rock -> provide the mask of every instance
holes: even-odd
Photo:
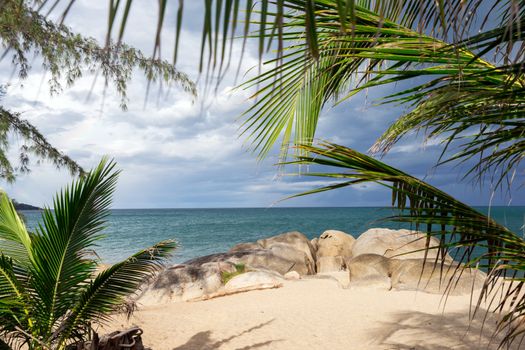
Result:
[[[458,270],[454,275],[454,272],[459,265],[456,263],[444,263],[442,271],[440,263],[434,267],[434,263],[423,259],[394,259],[375,254],[362,254],[349,261],[349,277],[352,286],[362,286],[401,290],[418,290],[430,293],[439,293],[448,292],[453,295],[465,294],[470,293],[474,284],[474,289],[478,289],[482,287],[486,275],[481,271],[473,269]]]
[[[301,279],[301,277],[298,272],[294,271],[291,271],[284,274],[284,278],[287,280],[297,280]]]
[[[332,272],[342,271],[347,269],[347,263],[342,256],[324,256],[322,257],[317,257],[316,263],[317,267],[317,273],[321,273]]]
[[[268,269],[277,272],[282,275],[290,271],[295,271],[302,275],[311,274],[315,274],[315,257],[313,248],[304,234],[295,231],[260,240],[255,243],[242,243],[235,246],[227,253],[214,254],[190,260],[184,263],[187,265],[199,266],[205,263],[223,261],[235,264],[241,263],[252,269]]]
[[[262,249],[263,247],[256,243],[248,242],[246,243],[241,243],[237,244],[231,248],[228,252],[231,253],[239,251],[243,251],[252,250]]]
[[[146,305],[158,304],[195,299],[215,292],[222,286],[222,272],[232,272],[236,271],[234,264],[227,262],[208,262],[199,266],[191,265],[177,265],[168,268],[161,272],[157,277],[146,289],[139,298],[140,303]]]
[[[252,272],[247,272],[236,276],[226,283],[224,287],[224,291],[229,293],[237,291],[244,291],[260,289],[275,288],[282,286],[283,279],[275,276],[276,275],[268,273],[261,271],[254,271]]]
[[[267,269],[277,272],[282,275],[290,271],[296,271],[302,275],[310,273],[310,266],[314,264],[309,262],[303,252],[297,251],[289,246],[282,244],[275,243],[268,249],[263,248],[251,250],[243,250],[225,253],[214,254],[190,260],[185,262],[186,265],[199,266],[205,263],[214,262],[228,262],[234,264],[243,264],[247,267],[253,269]]]
[[[399,290],[419,290],[431,293],[437,293],[441,294],[446,292],[452,295],[459,295],[471,293],[472,289],[477,290],[482,287],[486,276],[484,272],[474,269],[464,268],[456,263],[442,265],[420,259],[406,259],[398,262],[392,273],[392,287]]]
[[[346,269],[348,261],[352,258],[352,249],[353,245],[356,240],[353,236],[349,235],[344,232],[336,230],[327,230],[320,236],[317,242],[318,247],[316,253],[316,269],[318,273],[321,272],[340,271]]]
[[[316,238],[313,238],[310,242],[314,251],[317,251],[318,247],[318,242],[319,238],[318,237],[314,237]]]
[[[315,251],[307,237],[303,234],[297,231],[293,231],[264,239],[259,240],[256,242],[264,248],[271,250],[274,255],[293,262],[293,267],[288,271],[292,270],[297,271],[300,275],[315,274]]]
[[[390,261],[393,260],[376,254],[362,254],[350,260],[348,265],[349,279],[352,286],[371,286],[377,288],[386,289],[390,290],[392,287],[391,279],[392,271],[396,264],[397,263]]]
[[[425,248],[427,236],[423,233],[403,229],[399,230],[394,230],[382,228],[375,228],[368,230],[359,236],[352,248],[352,256],[355,257],[365,254],[378,254],[389,258],[393,257],[397,259],[422,259],[425,255]],[[438,249],[430,249],[426,258],[433,262],[438,254]],[[439,241],[435,238],[431,236],[430,243],[430,247],[435,247],[439,246]],[[448,254],[444,260],[451,263],[453,260]]]

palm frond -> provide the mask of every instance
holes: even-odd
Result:
[[[519,293],[523,286],[525,242],[522,238],[497,222],[427,183],[366,155],[340,145],[323,142],[318,146],[304,145],[299,146],[310,154],[296,156],[297,160],[289,163],[296,164],[319,165],[333,169],[333,172],[309,172],[304,175],[325,177],[337,179],[334,184],[299,194],[299,196],[370,182],[377,183],[392,190],[392,206],[400,211],[387,219],[392,221],[410,224],[414,229],[426,232],[429,237],[435,237],[440,241],[438,257],[444,258],[448,252],[458,261],[465,264],[455,266],[456,273],[461,273],[462,267],[479,267],[489,272],[478,303],[478,307],[484,297],[492,296],[491,311],[501,312],[504,316],[498,327],[498,331],[505,332],[504,342],[513,342],[520,334],[525,321],[525,296]],[[495,300],[496,290],[500,290],[506,297]],[[436,259],[435,264],[441,263]]]
[[[202,32],[200,70],[204,71],[204,62],[207,62],[213,72],[218,67],[218,77],[224,66],[228,66],[231,59],[231,45],[227,50],[227,41],[237,36],[246,38],[254,27],[260,30],[256,38],[258,42],[257,49],[260,59],[271,48],[274,41],[278,42],[274,57],[278,59],[284,54],[282,28],[286,24],[281,14],[300,13],[307,19],[300,29],[303,33],[309,55],[318,58],[320,45],[317,35],[319,19],[326,10],[335,10],[338,17],[337,23],[342,32],[351,32],[357,17],[356,12],[364,9],[374,12],[382,19],[387,19],[423,34],[430,34],[435,37],[452,42],[460,42],[475,32],[483,31],[495,22],[509,34],[517,26],[525,11],[525,5],[519,0],[477,0],[461,1],[431,0],[353,0],[349,1],[333,0],[277,0],[245,1],[235,0],[221,1],[205,0],[202,15],[203,27]],[[120,1],[108,0],[108,26],[106,43],[110,43],[112,30],[120,16],[118,39],[119,43],[127,27],[129,17],[137,14],[131,8],[134,0]],[[159,2],[156,30],[151,37],[154,44],[154,53],[160,53],[161,35],[167,12],[165,0]],[[511,36],[507,35],[497,42],[497,51],[507,58],[513,55],[520,57],[517,51],[523,52],[523,46],[514,45],[521,40],[505,40]],[[180,0],[175,15],[175,43],[173,51],[174,63],[176,63],[182,23],[184,16],[184,1]],[[40,6],[39,11],[48,11],[50,6],[46,6],[48,1],[44,1]],[[243,22],[247,25],[238,28],[237,23]]]
[[[2,254],[16,260],[18,264],[28,267],[32,259],[31,252],[31,239],[22,221],[19,217],[12,203],[5,193],[0,193],[0,254]]]
[[[318,119],[323,107],[330,100],[343,100],[366,88],[387,84],[415,77],[460,74],[467,69],[477,70],[491,67],[468,51],[455,52],[448,44],[410,29],[358,6],[354,11],[352,32],[341,33],[338,11],[334,8],[327,7],[318,15],[317,36],[319,54],[317,58],[307,55],[307,41],[296,41],[306,20],[303,14],[295,15],[284,15],[283,38],[285,53],[281,60],[269,61],[268,64],[276,63],[276,67],[245,83],[243,87],[257,87],[258,91],[252,96],[258,98],[255,104],[244,113],[243,133],[249,135],[253,149],[258,150],[260,156],[264,156],[282,134],[282,150],[286,150],[288,142],[295,144],[311,142],[314,138]],[[312,102],[308,104],[303,103],[306,96]],[[411,68],[425,64],[426,67]],[[387,68],[378,68],[385,64]]]
[[[111,201],[111,197],[114,191],[119,171],[115,171],[115,163],[104,158],[98,166],[84,177],[77,180],[70,186],[57,195],[54,201],[54,211],[46,208],[43,213],[43,224],[38,227],[36,231],[38,238],[33,244],[34,264],[32,273],[35,278],[31,280],[39,297],[35,306],[40,326],[46,330],[43,334],[50,334],[53,330],[58,318],[72,308],[82,285],[94,272],[97,263],[89,256],[91,247],[101,236],[100,232],[105,227]]]
[[[9,338],[15,339],[19,336],[17,328],[21,328],[29,330],[33,329],[34,323],[31,313],[30,304],[30,292],[26,288],[29,277],[28,271],[21,267],[13,263],[13,259],[3,254],[0,254],[0,336],[7,340]]]
[[[59,345],[68,341],[76,329],[87,322],[96,320],[103,321],[107,319],[109,314],[124,303],[128,297],[135,293],[144,282],[157,273],[172,251],[177,246],[174,241],[168,240],[156,244],[133,255],[127,259],[112,266],[99,274],[80,294],[68,317],[62,323],[61,327],[56,330],[54,337],[58,339]]]

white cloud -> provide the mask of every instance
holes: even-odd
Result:
[[[255,155],[243,151],[243,139],[238,139],[239,115],[251,105],[248,99],[253,91],[240,89],[230,92],[235,85],[236,60],[241,56],[241,41],[235,42],[232,55],[234,61],[219,90],[203,99],[205,75],[198,72],[200,52],[200,22],[192,20],[201,17],[197,2],[187,2],[191,14],[186,16],[180,50],[178,68],[200,82],[200,98],[193,104],[192,97],[176,88],[157,94],[158,87],[152,84],[147,104],[144,109],[147,82],[137,71],[129,88],[129,109],[126,113],[120,109],[118,95],[109,87],[103,104],[104,81],[98,79],[93,89],[90,99],[86,101],[93,84],[93,76],[86,76],[57,96],[49,97],[46,80],[35,60],[33,73],[23,83],[12,77],[8,60],[0,61],[0,82],[9,80],[12,84],[3,103],[9,108],[20,112],[43,132],[53,144],[88,168],[96,165],[103,154],[114,157],[123,170],[115,200],[115,207],[202,207],[229,206],[267,206],[287,196],[332,183],[332,181],[298,178],[274,179],[278,169],[273,167],[274,157],[258,164]],[[328,110],[319,122],[318,137],[366,151],[389,123],[401,113],[401,109],[390,106],[370,107],[369,102],[389,91],[384,90],[364,101],[364,95],[358,95],[333,109]],[[19,200],[39,205],[50,202],[53,193],[71,179],[66,171],[58,171],[48,164],[34,166],[31,174],[21,177],[15,185],[5,185],[10,193]],[[287,201],[280,205],[386,205],[390,199],[387,192],[376,185],[363,185],[353,189],[334,191]],[[79,32],[104,41],[106,26],[106,1],[78,0],[66,23]],[[134,2],[132,14],[124,40],[150,54],[152,48],[157,8],[149,2]],[[436,160],[422,154],[417,142],[409,142],[396,148],[391,157],[395,166],[405,167],[413,173],[422,175]],[[249,44],[240,70],[242,80],[256,74],[258,61],[255,48]],[[172,54],[173,23],[168,20],[163,37],[163,54],[169,60]],[[250,70],[249,76],[243,77],[242,73]],[[174,4],[168,11],[174,12]]]

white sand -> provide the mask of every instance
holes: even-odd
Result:
[[[249,292],[198,302],[182,302],[165,305],[142,307],[128,323],[123,317],[117,317],[109,330],[124,328],[131,325],[138,325],[144,329],[143,343],[155,350],[169,349],[178,350],[201,349],[331,349],[423,349],[427,350],[450,349],[486,349],[495,324],[494,317],[487,320],[481,337],[481,316],[473,321],[468,333],[470,296],[450,296],[442,313],[442,295],[408,291],[390,291],[367,288],[342,289],[332,280],[309,279],[286,282],[283,288]],[[497,348],[497,341],[488,348]]]

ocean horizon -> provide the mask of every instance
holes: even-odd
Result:
[[[235,244],[252,241],[290,231],[300,231],[311,239],[330,229],[340,230],[357,237],[369,228],[378,227],[397,229],[411,227],[406,224],[384,221],[385,218],[393,214],[393,209],[386,207],[270,207],[266,208],[167,208],[145,209],[112,209],[104,234],[104,238],[99,241],[95,250],[102,261],[109,264],[114,263],[161,240],[174,239],[180,244],[172,259],[173,263],[180,263],[196,257],[227,251]],[[520,235],[525,235],[525,206],[503,206],[481,207],[474,207],[485,214],[489,213],[494,219]],[[42,211],[34,210],[22,211],[29,229],[34,230],[40,221]]]

